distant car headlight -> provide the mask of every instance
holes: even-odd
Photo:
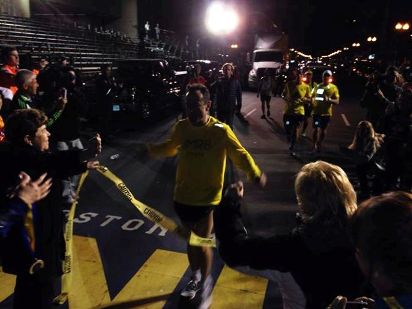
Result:
[[[252,69],[249,74],[251,75],[249,76],[256,76],[257,75],[255,70],[253,69]]]

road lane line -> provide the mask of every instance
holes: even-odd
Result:
[[[0,280],[1,284],[0,295],[0,302],[4,301],[8,297],[13,294],[15,285],[16,277],[16,276],[2,272],[2,270],[0,270]]]
[[[110,296],[103,265],[98,245],[95,238],[74,235],[73,242],[73,276],[69,299],[69,304],[70,308],[95,308],[110,303]]]
[[[153,298],[154,301],[144,306],[144,308],[163,308],[167,300],[168,294],[171,294],[183,276],[189,265],[188,263],[186,254],[176,252],[157,249],[152,255],[129,281],[119,294],[115,297],[114,302],[137,301],[142,301],[148,298]]]
[[[342,113],[341,116],[346,126],[350,127],[351,125],[346,116],[344,116],[346,115]]]
[[[213,308],[262,308],[263,306],[268,280],[263,278],[247,275],[236,271],[226,266],[225,265],[217,281],[213,291]]]
[[[249,116],[256,111],[256,108],[254,108],[254,109],[247,113],[244,118],[248,117]]]

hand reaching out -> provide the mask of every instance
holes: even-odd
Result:
[[[20,172],[19,176],[21,180],[19,185],[17,186],[15,191],[17,196],[22,200],[28,205],[30,206],[34,203],[45,198],[49,194],[51,186],[52,186],[52,182],[51,178],[46,180],[47,173],[45,173],[36,180],[32,181],[29,175],[24,172]]]
[[[341,296],[337,296],[333,301],[327,308],[328,309],[335,309],[358,308],[368,309],[369,308],[373,308],[376,302],[372,299],[367,297],[361,297],[357,298],[353,301],[348,301],[347,297]]]
[[[96,135],[90,140],[90,144],[89,147],[91,151],[94,151],[94,157],[97,157],[102,151],[102,141],[100,136],[97,132]]]
[[[87,169],[97,169],[100,165],[99,161],[95,160],[89,160],[91,161],[87,161]]]
[[[255,179],[255,183],[262,188],[264,188],[265,187],[267,182],[267,178],[266,174],[262,172],[261,176],[260,177],[256,177]]]
[[[96,133],[94,137],[89,140],[89,143],[87,149],[81,152],[80,157],[81,161],[95,161],[95,158],[101,153],[102,149],[102,145],[100,135]]]
[[[244,193],[244,189],[243,182],[241,181],[237,181],[237,182],[230,185],[229,186],[226,190],[226,194],[235,198],[241,199],[242,198],[243,198]]]

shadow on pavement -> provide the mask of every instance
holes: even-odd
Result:
[[[147,298],[144,299],[132,300],[126,302],[122,302],[113,304],[110,304],[106,306],[102,306],[95,308],[98,309],[122,309],[135,308],[138,306],[142,306],[150,304],[156,302],[164,300],[167,300],[171,294],[163,294],[165,295],[161,295]]]

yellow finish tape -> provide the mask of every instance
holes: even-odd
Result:
[[[35,245],[36,247],[35,238],[35,233],[34,229],[33,216],[32,206],[31,204],[24,219],[24,227],[26,231],[30,249],[34,254],[35,251]],[[44,268],[44,261],[40,259],[38,259],[34,257],[34,262],[30,265],[29,270],[28,269],[30,275],[32,275],[37,271],[40,269]]]
[[[164,215],[160,212],[148,206],[136,199],[121,179],[111,172],[107,167],[99,166],[96,170],[115,184],[118,189],[139,211],[143,216],[156,223],[168,230],[189,241],[190,246],[212,247],[216,247],[216,242],[214,238],[204,238],[199,236],[192,232],[188,233],[185,229],[177,224],[170,218]],[[76,200],[71,206],[66,224],[64,236],[65,238],[66,248],[65,259],[63,263],[62,289],[61,294],[54,299],[54,303],[59,305],[63,304],[67,301],[72,281],[72,265],[73,257],[72,252],[73,228],[74,216],[78,201]],[[77,196],[79,196],[80,191],[88,173],[87,171],[81,175],[78,187],[76,191]]]
[[[73,225],[75,213],[78,202],[76,199],[72,204],[70,208],[67,220],[65,227],[64,236],[66,245],[65,258],[63,262],[63,268],[62,283],[61,294],[56,297],[53,302],[60,305],[64,304],[67,300],[72,281],[72,272],[73,252],[72,248],[73,244]],[[78,186],[76,192],[77,197],[79,197],[79,193],[88,174],[88,170],[81,175]]]
[[[199,236],[192,232],[188,235],[184,228],[175,223],[172,219],[164,215],[160,212],[148,206],[136,199],[131,192],[120,178],[115,175],[106,167],[100,166],[97,171],[114,183],[116,186],[126,197],[139,211],[143,216],[185,239],[188,240],[191,246],[212,247],[216,247],[216,242],[214,238],[204,238]]]
[[[395,297],[383,297],[383,299],[389,307],[389,308],[394,309],[403,309],[403,306],[401,306]]]

